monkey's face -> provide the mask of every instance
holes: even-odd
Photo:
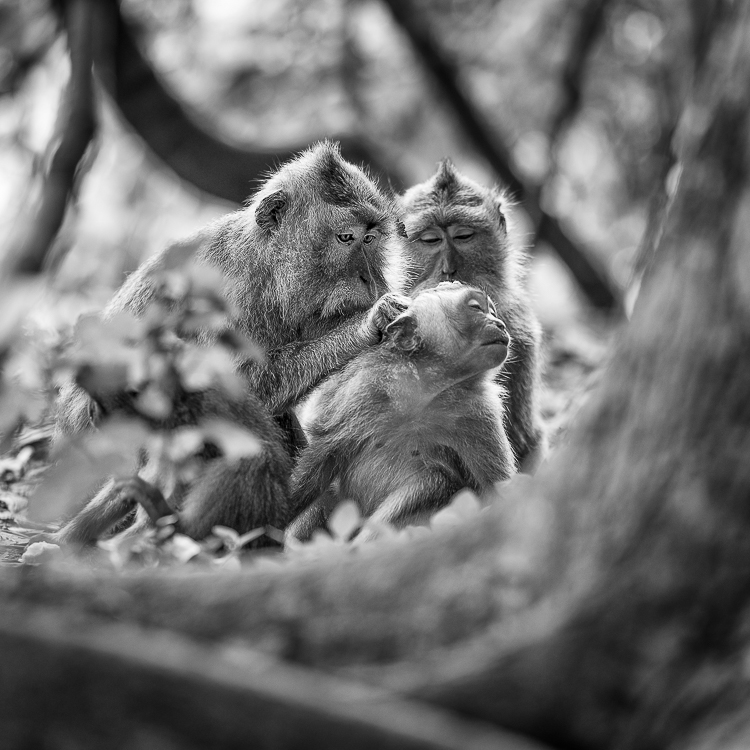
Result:
[[[277,268],[285,272],[277,282],[285,284],[288,298],[294,298],[302,319],[313,318],[330,319],[369,309],[376,300],[389,289],[386,279],[390,257],[401,249],[397,240],[394,205],[361,170],[344,160],[334,144],[324,142],[304,153],[277,173],[263,189],[267,194],[257,204],[255,220],[269,246],[273,245]]]
[[[508,244],[504,196],[481,187],[460,175],[451,166],[443,163],[433,178],[408,190],[401,199],[408,239],[407,246],[408,261],[413,272],[412,287],[415,291],[433,287],[441,281],[461,281],[488,290],[494,289],[502,282],[504,254]]]
[[[326,297],[322,300],[321,315],[326,318],[367,309],[387,290],[383,270],[385,263],[385,229],[375,216],[364,222],[351,221],[351,215],[348,221],[339,221],[326,231],[325,240],[316,251],[316,272],[321,281],[320,286]]]
[[[498,317],[492,300],[483,291],[457,283],[442,283],[433,289],[422,292],[415,297],[411,306],[388,327],[385,335],[402,351],[409,354],[419,369],[432,379],[437,375],[446,385],[466,379],[501,366],[508,356],[510,338],[504,324]]]

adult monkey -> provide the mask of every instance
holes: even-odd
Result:
[[[538,411],[538,392],[540,385],[540,355],[541,327],[533,311],[524,283],[526,257],[519,239],[514,236],[510,201],[502,191],[482,187],[459,173],[449,160],[444,159],[431,178],[407,190],[400,199],[408,238],[407,259],[413,273],[410,283],[412,294],[446,281],[456,280],[480,288],[491,297],[512,338],[511,353],[505,366],[498,377],[507,390],[505,426],[512,448],[522,471],[533,471],[546,452],[546,434]]]
[[[249,387],[262,406],[288,429],[288,412],[320,381],[370,345],[378,342],[385,326],[405,307],[398,290],[402,244],[390,199],[384,197],[362,171],[344,160],[335,144],[322,142],[281,167],[258,191],[247,207],[221,219],[181,245],[194,252],[195,261],[220,269],[226,280],[225,294],[237,313],[228,324],[261,345],[267,354],[262,364],[250,359],[239,364]],[[174,246],[156,254],[130,276],[104,313],[111,316],[125,309],[140,315],[156,295],[156,281]],[[112,523],[112,510],[122,489],[106,488],[56,535],[62,542],[83,543],[102,532],[101,526]],[[91,424],[107,405],[93,400],[80,387],[69,387],[59,405],[59,427],[62,432],[73,433]],[[230,520],[235,518],[237,503],[257,501],[223,496],[221,492],[205,491],[198,500],[186,498],[193,518],[201,517],[200,508],[225,503]],[[217,523],[225,523],[222,514],[213,512]],[[275,442],[274,436],[263,434],[262,438]]]
[[[506,359],[510,342],[508,333],[486,292],[457,283],[445,283],[416,295],[409,308],[387,326],[382,344],[363,352],[319,388],[315,415],[310,426],[310,442],[300,455],[292,477],[292,506],[301,512],[287,529],[287,538],[308,539],[315,529],[323,526],[339,499],[354,499],[365,517],[399,526],[423,520],[449,502],[450,498],[465,486],[479,493],[493,489],[495,483],[512,475],[517,470],[503,424],[503,392],[492,379]],[[363,537],[377,532],[365,526]]]

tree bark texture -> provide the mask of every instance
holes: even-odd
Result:
[[[727,1],[710,46],[699,85],[676,134],[684,171],[630,326],[624,331],[607,373],[567,442],[534,480],[521,477],[495,505],[475,520],[409,543],[387,542],[315,561],[262,566],[228,577],[155,574],[116,577],[93,571],[25,570],[0,578],[0,621],[32,619],[49,607],[63,628],[79,621],[126,621],[154,628],[176,630],[203,641],[240,643],[283,659],[374,684],[528,736],[560,748],[657,749],[750,747],[750,670],[750,271],[750,130],[747,83],[750,79],[750,4]]]

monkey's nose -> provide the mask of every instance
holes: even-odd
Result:
[[[490,319],[492,324],[499,329],[502,335],[501,338],[505,340],[505,343],[508,343],[510,339],[507,329],[503,321],[495,317],[490,315]]]

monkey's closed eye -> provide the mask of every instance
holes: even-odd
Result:
[[[429,231],[425,232],[418,237],[420,241],[430,245],[438,243],[441,241],[441,237],[435,231]]]
[[[353,241],[354,237],[354,233],[337,233],[336,238],[341,242],[345,244],[349,244]]]
[[[468,302],[468,306],[477,309],[483,313],[485,312],[484,309],[481,304],[475,299],[470,299]]]
[[[474,236],[474,232],[470,230],[463,230],[453,235],[454,239],[464,241],[462,240],[467,240]]]

